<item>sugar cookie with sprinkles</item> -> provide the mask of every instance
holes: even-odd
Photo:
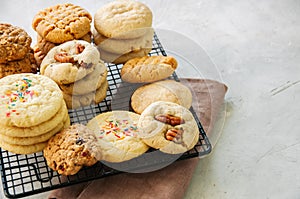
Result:
[[[102,160],[110,162],[121,162],[132,159],[141,155],[146,152],[149,148],[139,137],[139,129],[137,128],[137,124],[139,119],[139,115],[132,112],[124,111],[113,111],[100,114],[88,122],[87,127],[94,131],[98,140],[101,150],[102,156]]]
[[[56,83],[48,77],[40,75],[28,73],[21,74],[10,75],[0,79],[0,125],[23,127],[29,127],[37,125],[49,120],[51,118],[56,114],[61,106],[61,103],[63,99],[63,96],[61,91]]]

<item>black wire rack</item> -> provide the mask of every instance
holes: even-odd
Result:
[[[26,155],[22,155],[14,154],[0,148],[0,164],[1,176],[4,193],[8,198],[18,198],[40,193],[56,189],[113,175],[128,171],[130,172],[151,171],[159,167],[170,164],[176,160],[180,160],[207,155],[211,152],[211,145],[198,117],[191,107],[191,110],[198,124],[200,133],[199,140],[193,149],[183,154],[175,155],[169,155],[153,149],[141,156],[122,163],[107,164],[103,162],[99,162],[90,167],[84,167],[76,174],[72,176],[63,176],[52,170],[48,167],[44,158],[42,152]],[[108,70],[108,76],[107,78],[109,85],[107,92],[107,97],[99,104],[80,108],[75,110],[69,110],[69,115],[72,123],[80,123],[85,124],[91,119],[100,113],[112,110],[130,110],[130,96],[140,84],[132,84],[121,82],[120,71],[122,64],[113,64],[107,63]],[[152,51],[148,55],[167,55],[160,42],[156,34],[153,37]],[[178,80],[175,72],[171,78]],[[150,158],[146,156],[151,156]]]

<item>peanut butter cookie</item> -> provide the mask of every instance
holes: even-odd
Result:
[[[85,35],[90,31],[90,24],[92,20],[90,13],[81,7],[70,3],[63,4],[59,4],[44,9],[38,12],[35,16],[32,22],[32,26],[34,30],[36,30],[38,34],[47,40],[53,43],[61,43],[72,40],[81,38]]]
[[[121,70],[121,76],[122,80],[127,82],[134,83],[147,83],[156,81],[164,79],[168,77],[173,74],[173,73],[177,67],[177,62],[175,58],[170,56],[143,56],[145,57],[131,59],[126,62],[123,66]]]

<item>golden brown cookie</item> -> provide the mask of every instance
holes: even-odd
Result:
[[[47,40],[53,43],[61,43],[72,40],[81,38],[89,32],[90,32],[90,24],[92,20],[90,13],[81,7],[70,3],[65,3],[63,4],[59,4],[44,9],[38,12],[33,19],[32,24],[33,29],[37,31],[37,33]]]
[[[150,146],[154,148],[158,149],[165,153],[176,154],[183,153],[193,148],[199,139],[199,129],[197,124],[192,114],[189,110],[182,106],[171,102],[158,101],[151,104],[145,109],[141,115],[139,120],[138,127],[141,130],[140,135],[144,142]]]
[[[131,106],[135,112],[141,114],[147,106],[148,106],[152,103],[158,101],[163,101],[172,102],[183,106],[189,109],[191,107],[192,101],[192,94],[188,87],[185,86],[179,82],[172,80],[161,80],[163,81],[159,81],[139,87],[138,89],[134,91],[133,95],[131,97]]]
[[[25,56],[23,59],[14,61],[10,61],[5,63],[0,63],[0,78],[4,77],[8,75],[23,73],[36,73],[38,68],[38,66],[34,57],[33,50],[30,50]]]
[[[33,48],[34,53],[34,57],[38,66],[41,66],[39,65],[43,62],[42,61],[46,55],[47,54],[45,54],[39,49],[37,45],[36,44]]]
[[[49,140],[47,145],[43,151],[43,154],[46,159],[48,166],[52,169],[63,175],[73,175],[77,173],[83,166],[91,166],[97,162],[99,151],[96,138],[93,132],[85,126],[81,124],[74,124],[69,127],[58,133]]]
[[[121,72],[121,76],[122,80],[127,82],[134,83],[147,83],[156,81],[164,79],[168,77],[173,74],[173,73],[177,67],[177,62],[175,58],[170,56],[165,56],[159,55],[161,56],[145,56],[140,58],[136,58],[128,60],[122,67]]]
[[[152,11],[144,4],[137,1],[130,0],[126,1],[114,1],[107,4],[98,9],[94,16],[94,27],[100,34],[110,38],[129,39],[137,38],[145,34],[147,28],[152,27]]]
[[[108,63],[121,64],[122,64],[133,58],[147,56],[149,52],[150,53],[152,49],[150,48],[140,49],[142,50],[136,51],[132,51],[128,53],[124,54],[116,54],[102,50],[103,49],[98,48],[98,49],[100,53],[100,58],[104,61]]]
[[[27,34],[25,30],[16,26],[14,26],[10,24],[0,23],[0,63],[5,63],[9,61],[13,61],[22,59],[27,55],[30,50],[30,46],[32,41],[31,37]]]

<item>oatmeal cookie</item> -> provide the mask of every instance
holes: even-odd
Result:
[[[99,149],[97,145],[97,140],[93,132],[84,125],[80,124],[74,124],[58,133],[49,140],[47,146],[44,148],[43,153],[49,167],[54,170],[63,175],[73,175],[77,173],[83,166],[91,166],[96,163],[99,157]]]
[[[13,25],[4,23],[0,23],[0,63],[5,63],[9,61],[13,61],[22,59],[27,55],[30,50],[30,47],[32,40],[31,38],[24,29],[18,27]]]

